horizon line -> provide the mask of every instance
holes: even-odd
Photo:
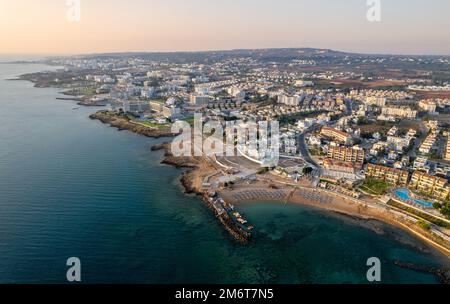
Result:
[[[300,47],[260,47],[258,48],[238,48],[220,49],[186,50],[163,50],[159,51],[153,50],[135,50],[113,51],[86,52],[78,53],[21,53],[23,52],[15,53],[2,53],[0,50],[0,56],[31,56],[54,57],[62,57],[85,56],[105,55],[124,54],[165,54],[188,53],[194,54],[197,53],[223,52],[240,51],[274,50],[299,50],[304,49],[328,51],[358,55],[387,56],[450,56],[450,52],[446,54],[442,53],[438,53],[434,54],[430,53],[415,53],[385,52],[367,52],[353,51],[339,50],[331,48]]]

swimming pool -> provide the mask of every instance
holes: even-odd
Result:
[[[404,189],[399,189],[395,190],[395,193],[397,197],[403,200],[411,201],[426,207],[432,207],[433,205],[433,203],[426,201],[413,198],[410,195],[410,191],[407,189],[402,188]]]

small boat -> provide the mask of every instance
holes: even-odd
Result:
[[[80,109],[80,107],[75,107],[71,110],[76,110]]]

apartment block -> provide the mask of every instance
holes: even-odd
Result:
[[[436,198],[444,200],[448,198],[450,191],[450,187],[447,180],[444,178],[439,177],[430,175],[424,172],[416,171],[412,175],[409,187],[414,189],[431,195]]]
[[[444,159],[448,161],[450,161],[450,134],[447,138],[447,140],[445,152]]]
[[[409,173],[410,172],[385,166],[369,164],[366,171],[366,176],[374,178],[383,180],[388,183],[393,185],[397,185],[406,186],[408,183]]]
[[[349,144],[350,143],[352,139],[351,135],[347,133],[333,128],[327,127],[323,127],[321,130],[321,135],[331,138],[337,141],[345,144]]]
[[[417,116],[417,111],[410,109],[412,108],[406,107],[386,107],[382,108],[382,114],[386,116],[393,116],[405,118],[416,118]]]
[[[327,155],[328,158],[340,161],[347,162],[358,162],[363,163],[365,158],[365,153],[363,148],[357,146],[353,147],[345,147],[331,146],[330,144]]]

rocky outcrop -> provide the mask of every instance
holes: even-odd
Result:
[[[120,130],[128,130],[135,133],[143,135],[147,137],[157,138],[164,137],[171,137],[177,135],[172,133],[170,129],[156,129],[141,125],[131,122],[128,118],[121,116],[113,114],[107,111],[100,111],[89,116],[92,120],[99,120],[104,123],[116,128]]]

